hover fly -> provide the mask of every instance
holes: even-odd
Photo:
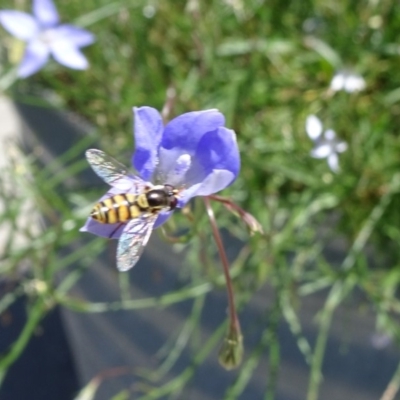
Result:
[[[108,184],[112,185],[121,179],[125,179],[132,183],[132,189],[127,193],[116,194],[100,201],[95,205],[90,215],[95,221],[105,224],[118,224],[115,230],[111,233],[110,238],[119,228],[124,229],[119,239],[117,253],[117,266],[120,271],[125,271],[131,268],[137,263],[150,236],[155,222],[160,212],[174,210],[177,205],[179,191],[170,185],[154,185],[141,179],[140,177],[131,175],[126,167],[100,150],[91,149],[86,151],[86,157],[94,172]]]

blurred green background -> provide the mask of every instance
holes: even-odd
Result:
[[[93,143],[127,165],[134,147],[132,131],[132,106],[148,105],[161,110],[166,102],[168,88],[174,91],[169,118],[188,111],[217,108],[227,117],[226,126],[236,131],[242,162],[241,173],[236,182],[223,193],[256,218],[266,233],[250,236],[244,224],[220,205],[214,205],[218,223],[229,239],[241,241],[243,248],[238,258],[232,257],[232,272],[237,299],[241,308],[266,284],[274,289],[273,309],[277,319],[287,322],[308,365],[310,376],[308,389],[297,398],[318,399],[326,343],[336,308],[357,296],[357,304],[373,312],[378,333],[387,336],[396,346],[400,339],[398,286],[400,278],[400,68],[400,15],[398,1],[376,0],[352,2],[341,0],[290,1],[244,0],[133,1],[70,0],[56,2],[61,19],[89,29],[96,35],[96,43],[83,50],[90,62],[88,71],[72,71],[52,62],[29,79],[16,82],[5,94],[21,104],[41,105],[74,112],[96,129],[91,135],[74,144],[58,162],[67,167],[55,173],[55,164],[39,167],[35,153],[22,156],[3,173],[24,183],[26,191],[1,213],[1,223],[14,225],[9,241],[17,233],[16,222],[28,195],[46,220],[46,229],[38,235],[30,232],[30,243],[21,250],[9,245],[2,257],[0,272],[5,280],[15,282],[0,301],[0,311],[4,312],[19,295],[28,295],[34,317],[26,323],[32,328],[18,341],[12,357],[0,359],[0,370],[5,371],[22,352],[34,328],[51,308],[59,304],[81,311],[90,311],[91,305],[67,295],[106,244],[104,240],[94,238],[65,256],[61,249],[81,239],[77,229],[83,222],[96,196],[105,190],[101,184],[96,187],[79,182],[65,183],[87,168],[86,160],[75,157]],[[216,291],[224,288],[218,257],[200,200],[193,207],[196,222],[190,240],[178,249],[186,249],[188,286],[211,282]],[[313,145],[305,130],[305,121],[309,114],[314,114],[348,144],[348,150],[340,155],[340,172],[332,173],[324,161],[309,156]],[[298,313],[303,298],[321,290],[325,300],[315,314],[318,334],[314,343],[309,343],[303,335]],[[332,91],[329,87],[335,73],[344,69],[353,71],[365,78],[366,86],[361,92]],[[21,53],[21,46],[2,29],[0,33],[0,74],[4,76]],[[246,354],[237,385],[228,398],[239,398],[253,366],[262,357]],[[277,355],[270,358],[270,379],[276,379],[279,363],[279,339],[273,336],[268,343]],[[1,7],[30,11],[30,2],[2,0]],[[176,214],[170,228],[172,232],[191,227],[183,216]],[[82,263],[81,269],[72,269],[60,280],[56,275],[78,260]],[[340,241],[340,254],[332,260],[325,250]],[[19,266],[27,258],[32,265],[21,277]],[[206,253],[210,267],[204,268],[199,253]],[[273,332],[273,323],[259,327],[262,332]],[[400,379],[394,371],[392,385],[398,389]],[[274,399],[273,384],[264,397]],[[120,277],[122,294],[128,284]],[[393,374],[387,376],[388,385]]]

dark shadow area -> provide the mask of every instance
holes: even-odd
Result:
[[[78,379],[73,364],[73,359],[60,314],[60,310],[57,308],[48,314],[39,326],[36,332],[32,337],[22,355],[12,366],[9,370],[0,391],[0,400],[21,400],[25,399],[46,400],[52,399],[63,400],[70,400],[75,396],[79,389]],[[26,307],[29,307],[26,298],[20,298],[1,316],[0,325],[0,353],[4,354],[20,334],[26,320]]]

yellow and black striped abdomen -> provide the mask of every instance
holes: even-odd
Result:
[[[124,222],[138,217],[143,211],[148,211],[149,207],[147,199],[145,194],[136,195],[132,194],[119,194],[106,199],[96,204],[91,213],[91,217],[99,222],[109,224]]]

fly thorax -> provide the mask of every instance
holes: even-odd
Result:
[[[175,209],[177,203],[177,199],[174,193],[174,187],[170,185],[165,185],[163,186],[158,186],[149,191],[146,196],[149,207],[155,209],[159,209],[168,208],[171,210]]]
[[[149,207],[154,209],[158,209],[163,208],[168,206],[168,196],[164,189],[153,189],[148,192],[146,196]]]

